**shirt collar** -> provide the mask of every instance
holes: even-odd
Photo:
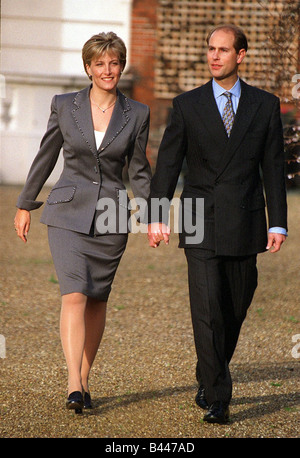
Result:
[[[213,78],[212,83],[212,85],[215,98],[217,98],[219,97],[227,91],[222,88]],[[230,93],[238,98],[240,97],[241,91],[241,85],[239,77],[238,79],[234,85],[228,92],[230,92]]]

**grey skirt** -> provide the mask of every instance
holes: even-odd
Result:
[[[60,288],[61,295],[78,292],[90,297],[103,301],[107,301],[110,293],[113,280],[120,261],[125,250],[128,238],[128,234],[107,234],[96,236],[84,234],[56,227],[48,226],[48,236],[49,244]]]

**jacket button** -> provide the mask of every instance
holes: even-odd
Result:
[[[98,185],[99,183],[100,182],[93,181],[93,184]]]

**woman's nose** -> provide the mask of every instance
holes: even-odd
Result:
[[[111,69],[110,64],[106,64],[104,70],[105,74],[110,74],[111,73]]]

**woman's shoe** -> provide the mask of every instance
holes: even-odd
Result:
[[[71,410],[71,409],[75,410],[76,415],[77,414],[81,414],[83,406],[84,406],[83,397],[82,393],[79,391],[75,391],[71,393],[68,398],[66,404],[67,409]]]
[[[84,391],[83,394],[84,405],[84,409],[91,409],[93,408],[91,398],[90,393]]]

